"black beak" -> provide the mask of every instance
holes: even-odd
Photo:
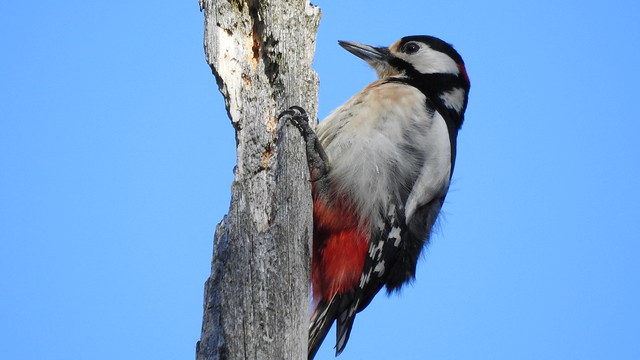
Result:
[[[354,42],[346,41],[338,41],[341,46],[348,51],[362,59],[368,62],[371,66],[376,67],[376,65],[380,65],[382,63],[386,63],[389,58],[390,54],[389,49],[385,47],[375,47],[367,45]]]

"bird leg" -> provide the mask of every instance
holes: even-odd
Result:
[[[279,119],[285,118],[298,128],[306,144],[306,152],[308,164],[311,175],[311,180],[316,188],[318,194],[328,194],[329,187],[327,175],[329,170],[328,158],[324,149],[317,136],[309,124],[308,116],[303,108],[298,106],[291,106],[288,110],[284,111],[279,115]]]

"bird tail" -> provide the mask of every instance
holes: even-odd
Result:
[[[353,291],[345,294],[337,295],[329,302],[324,301],[320,301],[313,313],[310,323],[309,331],[308,360],[312,360],[335,320],[337,320],[336,339],[336,356],[340,354],[344,349],[349,338],[354,321],[357,307],[357,302],[353,304]]]
[[[358,306],[357,301],[356,303],[349,303],[346,307],[342,307],[343,310],[341,310],[337,318],[336,333],[336,357],[344,350],[350,335],[355,318],[356,310]]]
[[[308,360],[312,360],[316,354],[320,346],[327,334],[336,316],[337,305],[336,307],[335,296],[330,302],[320,301],[317,305],[313,313],[310,321],[308,349]]]

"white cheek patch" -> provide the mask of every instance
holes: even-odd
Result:
[[[441,94],[440,97],[442,99],[445,106],[456,111],[456,112],[460,113],[464,105],[465,93],[463,89],[459,88],[456,88],[452,90]]]
[[[409,63],[419,72],[424,74],[439,73],[445,73],[458,75],[460,70],[457,63],[447,55],[441,52],[433,50],[428,46],[422,44],[422,48],[416,53],[410,55],[402,53],[396,55]]]

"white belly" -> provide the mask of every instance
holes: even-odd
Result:
[[[331,181],[336,190],[352,198],[360,214],[375,225],[388,210],[391,203],[404,208],[407,222],[418,207],[445,193],[449,182],[451,152],[446,123],[439,113],[427,110],[425,96],[414,87],[399,83],[378,82],[373,83],[335,111],[319,124],[317,133],[329,158]]]

